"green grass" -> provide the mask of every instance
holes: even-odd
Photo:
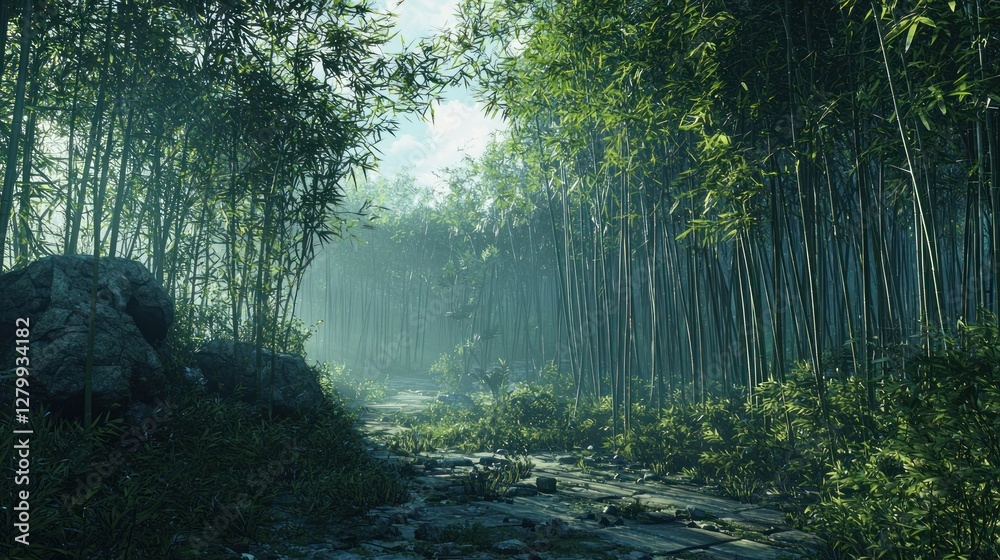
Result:
[[[251,541],[274,539],[282,533],[274,528],[283,510],[316,522],[355,516],[377,504],[402,502],[407,496],[405,481],[395,472],[365,454],[354,417],[338,402],[298,418],[267,419],[252,406],[188,392],[167,403],[139,429],[117,420],[98,419],[89,438],[79,423],[40,413],[36,415],[32,443],[31,546],[5,551],[22,559],[48,558],[212,558],[226,547],[239,552]],[[13,435],[8,430],[0,442],[6,456],[12,455]],[[10,508],[0,509],[0,521],[8,528],[14,523]]]

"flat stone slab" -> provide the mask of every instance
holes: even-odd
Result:
[[[816,536],[811,534],[796,530],[789,530],[771,534],[767,538],[773,541],[788,544],[810,546],[817,546],[823,544],[823,540]]]
[[[669,525],[608,527],[592,533],[603,539],[652,554],[671,554],[697,548],[711,547],[738,539],[726,534],[687,527],[679,524],[667,524]]]
[[[731,555],[734,558],[749,560],[778,560],[800,558],[800,556],[786,549],[783,549],[747,540],[739,540],[731,542],[725,543],[713,546],[710,550],[714,552]]]
[[[760,533],[764,533],[775,530],[775,526],[771,524],[763,524],[749,521],[743,518],[731,517],[724,517],[719,520],[733,527],[746,531],[752,531]]]
[[[785,513],[770,508],[762,507],[752,509],[747,509],[739,512],[735,517],[741,518],[754,523],[758,523],[763,525],[782,526],[786,524]]]
[[[703,510],[716,517],[733,516],[749,509],[760,507],[749,504],[743,504],[731,499],[714,496],[697,491],[693,486],[676,484],[666,485],[655,483],[640,484],[618,481],[610,481],[604,482],[591,480],[578,472],[551,473],[560,479],[560,483],[565,485],[572,484],[604,495],[628,498],[635,496],[648,505],[663,509],[683,509],[690,505]],[[770,509],[781,518],[780,524],[784,522],[784,514]],[[766,512],[759,515],[771,515]]]
[[[365,409],[370,412],[377,413],[405,412],[416,412],[423,409],[430,403],[435,401],[435,397],[414,392],[407,391],[398,393],[389,397],[382,403],[364,405]]]
[[[563,495],[571,496],[577,499],[595,502],[603,502],[621,499],[622,495],[602,492],[592,489],[585,488],[581,486],[575,485],[570,486],[571,481],[564,481],[564,485],[558,488],[558,492],[565,494]],[[644,504],[647,501],[643,500]]]
[[[558,518],[563,521],[569,523],[571,514],[566,504],[547,495],[539,495],[531,497],[518,497],[510,504],[503,502],[491,504],[492,509],[516,518],[530,518],[538,521],[542,521],[552,518]]]

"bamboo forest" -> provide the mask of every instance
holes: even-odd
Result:
[[[1000,0],[0,0],[0,224],[1,550],[16,559],[520,559],[524,560],[819,559],[997,559],[1000,550]]]

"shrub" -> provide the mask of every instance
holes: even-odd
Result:
[[[822,501],[808,509],[814,527],[836,542],[835,548],[845,556],[863,558],[897,558],[908,557],[973,559],[1000,558],[1000,348],[1000,333],[994,318],[980,326],[960,325],[956,337],[935,336],[936,352],[916,358],[902,379],[889,384],[884,435],[866,459],[836,470],[824,484]]]
[[[465,351],[463,345],[459,345],[454,352],[448,353],[442,353],[439,358],[430,368],[430,373],[433,379],[444,389],[450,391],[459,391],[464,389],[463,384],[465,377],[465,368],[463,364],[462,355]]]
[[[383,402],[391,394],[387,384],[388,377],[386,376],[381,379],[373,379],[356,373],[348,369],[345,364],[329,363],[321,363],[314,367],[319,382],[328,398],[335,401],[343,398],[349,401],[361,401],[369,403]]]
[[[532,462],[524,455],[511,455],[507,460],[501,461],[485,467],[474,467],[474,471],[463,477],[462,481],[464,489],[468,495],[478,499],[487,500],[495,500],[504,497],[511,486],[520,480],[529,476],[534,466]]]

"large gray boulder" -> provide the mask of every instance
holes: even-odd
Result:
[[[261,372],[263,404],[268,402],[268,388],[273,409],[278,414],[287,415],[319,406],[326,399],[314,373],[301,356],[274,352],[261,348]],[[243,388],[238,396],[247,402],[256,403],[258,394],[256,368],[257,353],[253,345],[246,343],[236,343],[229,339],[215,339],[203,345],[195,354],[196,364],[206,380],[206,390],[226,396],[237,396],[237,388]]]
[[[93,286],[93,257],[85,255],[48,256],[17,270],[0,276],[0,359],[6,368],[13,366],[17,353],[15,321],[20,318],[30,321],[28,347],[32,405],[43,404],[52,409],[77,412],[83,408],[84,374],[88,345],[91,291]],[[137,401],[150,401],[157,395],[164,382],[164,368],[153,346],[165,338],[174,317],[174,306],[169,296],[141,263],[125,259],[103,257],[98,264],[97,298],[93,370],[93,404],[99,412]]]

